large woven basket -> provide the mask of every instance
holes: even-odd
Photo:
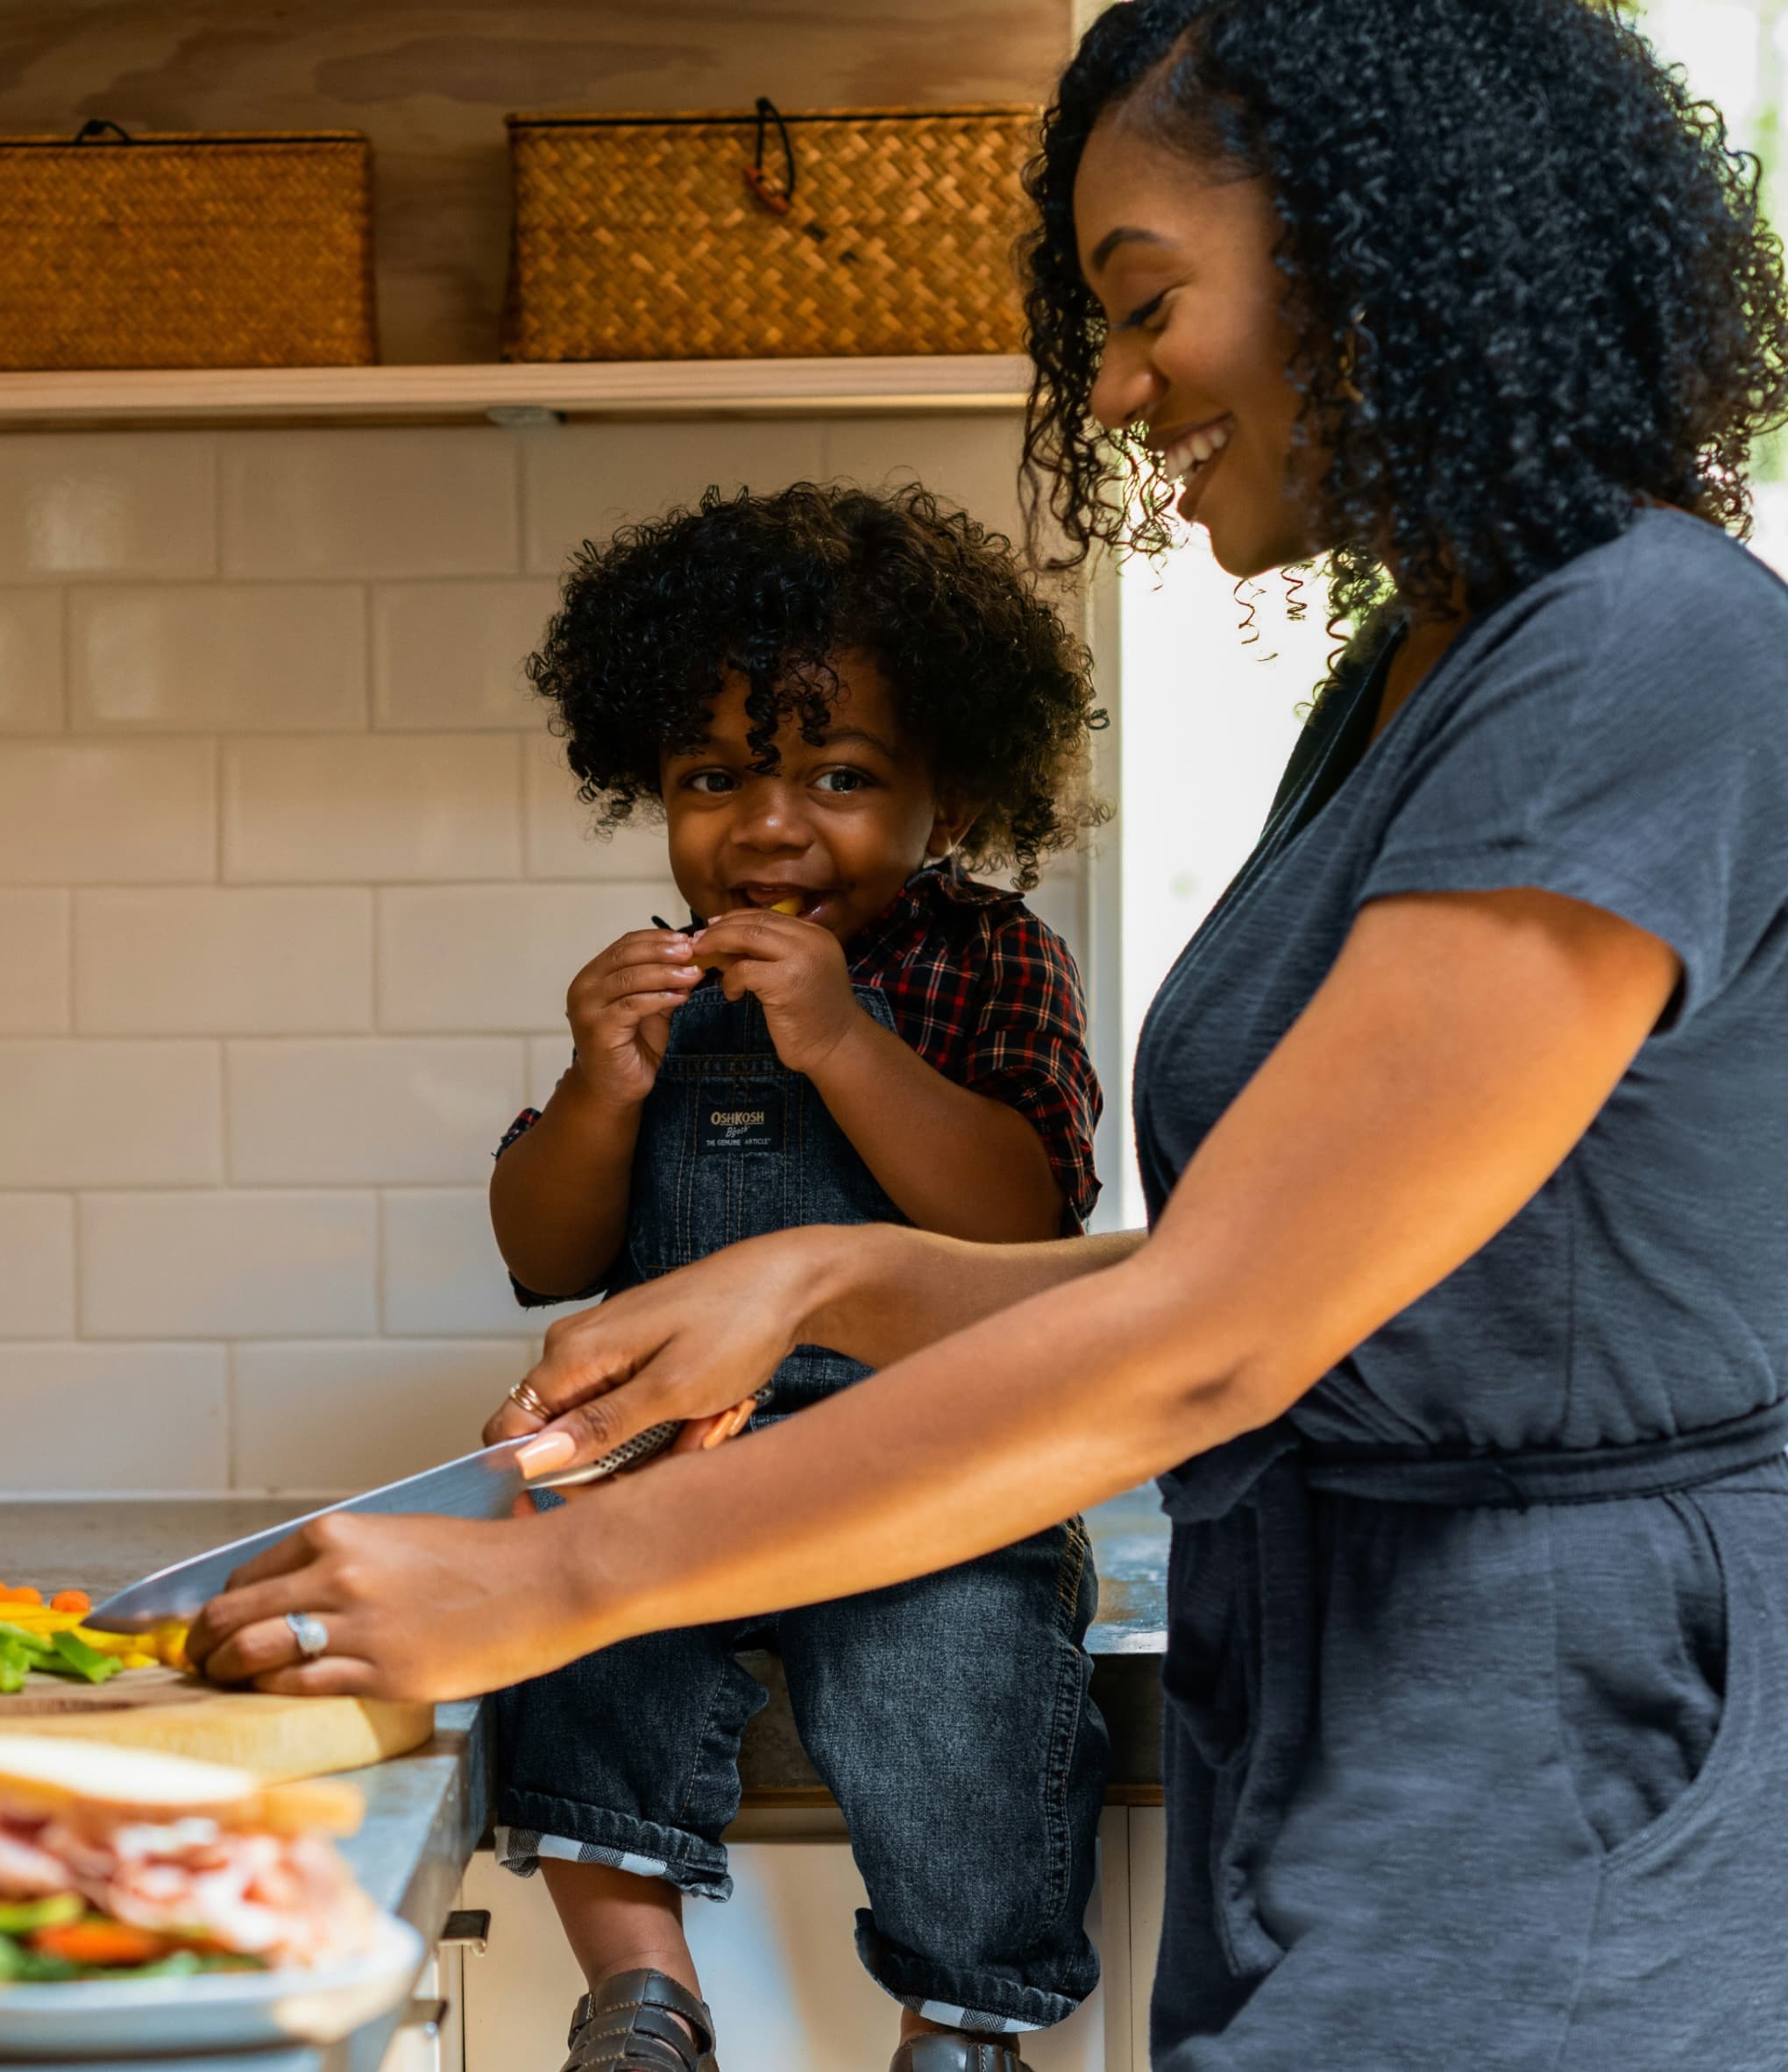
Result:
[[[370,150],[358,133],[144,134],[131,138],[110,124],[89,124],[80,142],[48,138],[0,138],[0,365],[9,369],[245,366],[367,364],[377,358],[371,254]]]
[[[678,359],[1018,351],[1024,336],[1011,249],[1025,215],[1018,174],[1035,142],[1039,110],[1025,105],[813,112],[782,116],[763,101],[756,114],[510,116],[514,223],[504,356],[522,360]]]

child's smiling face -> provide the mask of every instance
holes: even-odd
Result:
[[[660,771],[673,876],[692,911],[707,920],[743,907],[770,908],[798,898],[801,917],[846,940],[884,907],[927,858],[942,855],[968,832],[973,812],[958,812],[938,798],[926,757],[903,735],[888,685],[877,668],[863,657],[842,656],[832,661],[840,687],[825,742],[810,745],[791,718],[777,734],[777,768],[767,775],[755,770],[742,678],[732,678],[713,702],[707,738],[695,751],[665,756]]]

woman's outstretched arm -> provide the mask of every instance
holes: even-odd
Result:
[[[662,1420],[699,1420],[749,1398],[798,1343],[817,1343],[880,1368],[1060,1284],[1110,1267],[1132,1255],[1146,1240],[1142,1231],[1019,1245],[981,1244],[896,1225],[808,1227],[751,1239],[552,1325],[529,1385],[559,1416],[551,1427],[576,1439],[575,1460],[594,1459]],[[487,1444],[538,1430],[543,1422],[508,1399],[485,1429]]]
[[[1661,940],[1600,910],[1553,894],[1522,891],[1400,897],[1366,907],[1323,987],[1188,1166],[1155,1236],[1129,1256],[936,1341],[843,1394],[742,1442],[670,1460],[548,1515],[490,1527],[434,1519],[325,1518],[259,1560],[202,1616],[190,1643],[210,1673],[286,1690],[448,1697],[494,1687],[640,1631],[735,1617],[874,1588],[989,1551],[1280,1415],[1353,1346],[1465,1261],[1532,1197],[1587,1128],[1663,1012],[1678,980],[1678,960]],[[284,1614],[321,1614],[331,1633],[328,1655],[299,1666]],[[815,1301],[862,1323],[890,1300],[867,1301],[848,1275]],[[730,1320],[713,1309],[692,1322],[721,1345]]]

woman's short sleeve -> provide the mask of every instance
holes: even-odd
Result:
[[[1678,954],[1685,976],[1674,1020],[1690,1018],[1724,990],[1788,913],[1788,589],[1762,563],[1713,527],[1678,513],[1650,513],[1614,544],[1586,556],[1497,614],[1449,670],[1393,722],[1417,731],[1396,801],[1358,903],[1401,893],[1537,887],[1605,908],[1660,937]]]

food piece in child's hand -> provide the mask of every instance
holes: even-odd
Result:
[[[773,903],[769,911],[779,914],[791,916],[797,915],[801,912],[802,902],[798,897],[786,898]]]

